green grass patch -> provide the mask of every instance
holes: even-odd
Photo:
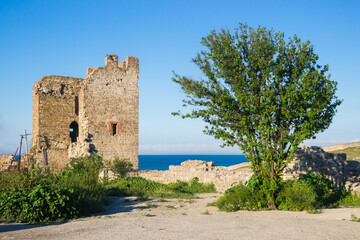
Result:
[[[138,196],[135,200],[136,201],[145,202],[143,201],[148,201],[149,199],[149,197],[147,196],[142,195]]]
[[[178,181],[176,182],[167,184],[169,187],[177,191],[183,192],[194,193],[215,193],[217,192],[213,183],[209,184],[200,183],[198,178],[196,177],[189,182]]]
[[[146,213],[148,214],[144,214],[145,217],[154,217],[155,215],[150,214]]]
[[[350,148],[342,149],[343,150],[329,151],[332,153],[346,153],[347,159],[348,160],[353,160],[360,161],[360,147],[348,147]]]
[[[358,216],[357,218],[355,214],[351,214],[351,219],[349,220],[356,222],[360,222],[360,218]]]
[[[169,209],[176,209],[174,206],[170,205],[166,205],[165,207]]]
[[[199,183],[198,179],[194,179],[190,182],[184,182],[178,181],[174,183],[164,184],[153,181],[140,177],[125,177],[124,179],[118,180],[113,180],[104,186],[107,190],[108,195],[113,196],[141,196],[165,198],[177,198],[188,199],[195,198],[194,193],[216,192],[215,188],[213,184],[207,184]]]
[[[211,215],[211,214],[207,209],[206,211],[201,214],[205,215]]]
[[[147,204],[146,202],[146,208],[157,208],[158,206],[152,203],[148,202]]]

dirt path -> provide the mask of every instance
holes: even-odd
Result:
[[[219,194],[199,194],[200,199],[188,200],[169,199],[165,202],[158,202],[154,199],[144,202],[134,201],[133,197],[121,198],[116,198],[111,206],[101,215],[68,222],[60,224],[46,225],[0,224],[0,239],[84,239],[88,240],[95,239],[353,239],[360,239],[360,223],[349,221],[352,213],[360,218],[360,208],[346,209],[328,209],[320,214],[310,214],[303,212],[265,211],[257,212],[241,211],[233,213],[226,213],[220,212],[214,207],[207,206],[207,204],[216,200]]]

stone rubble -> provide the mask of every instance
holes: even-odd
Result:
[[[0,154],[0,171],[7,170],[11,164],[11,162],[15,160],[14,156],[12,155],[6,155]]]

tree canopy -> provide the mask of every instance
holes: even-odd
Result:
[[[227,29],[222,29],[218,32],[214,30],[207,36],[202,39],[203,50],[192,60],[202,71],[206,78],[197,80],[189,77],[179,75],[174,73],[173,81],[179,84],[186,95],[183,106],[191,106],[191,111],[187,113],[177,112],[173,115],[180,115],[184,118],[202,118],[207,124],[204,133],[223,140],[223,146],[232,146],[237,145],[251,162],[254,174],[259,180],[267,196],[270,208],[275,208],[275,197],[281,181],[281,173],[291,160],[295,150],[304,140],[315,137],[315,134],[323,131],[328,128],[336,112],[336,107],[342,102],[335,95],[337,83],[330,78],[328,65],[320,66],[317,62],[319,58],[310,42],[303,42],[295,35],[286,41],[283,33],[261,27],[255,29],[245,24],[240,24],[233,33]]]

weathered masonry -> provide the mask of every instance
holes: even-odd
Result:
[[[138,166],[138,94],[139,60],[135,57],[126,57],[126,61],[118,62],[118,55],[106,55],[105,60],[105,66],[87,69],[86,79],[79,78],[58,76],[46,76],[33,84],[33,100],[32,151],[37,162],[42,163],[47,162],[51,170],[58,171],[64,168],[69,158],[89,155],[94,152],[101,154],[106,159],[111,159],[115,156],[129,160],[137,170]]]

